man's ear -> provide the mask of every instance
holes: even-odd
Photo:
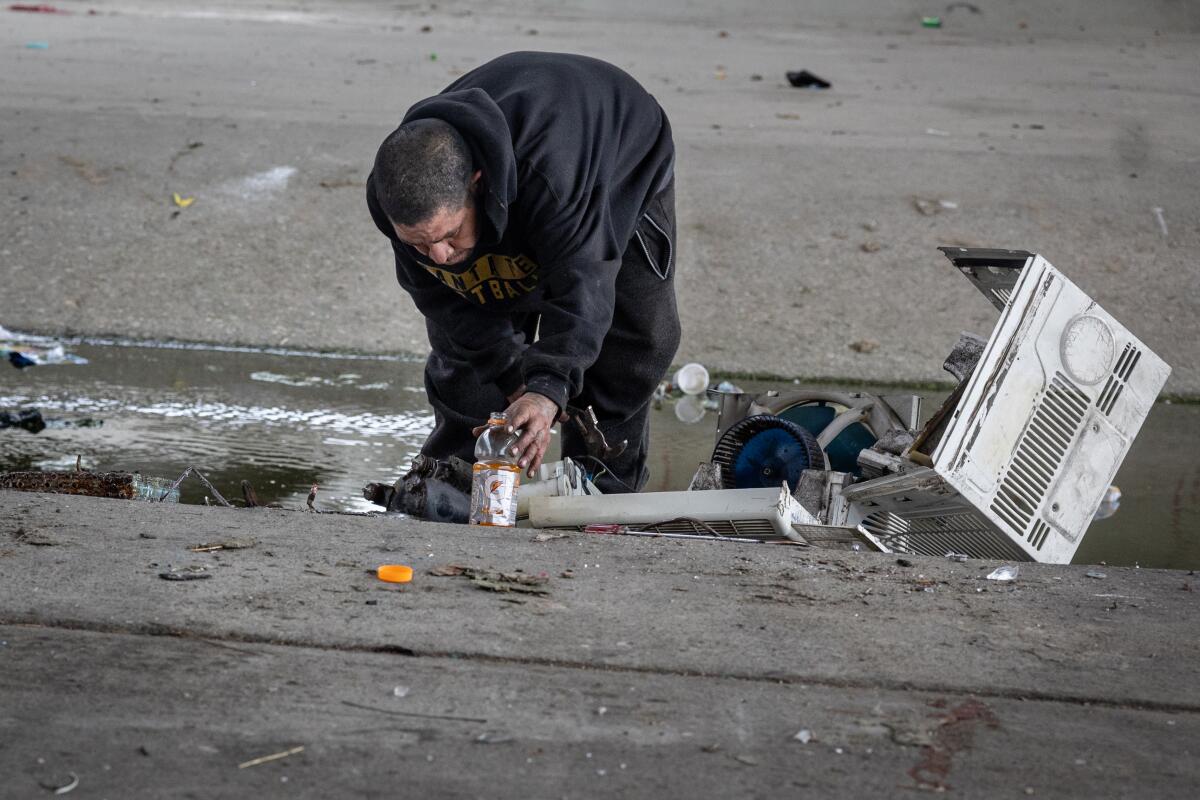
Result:
[[[473,195],[477,190],[483,174],[481,170],[476,170],[472,176],[470,181],[469,188],[470,193]]]

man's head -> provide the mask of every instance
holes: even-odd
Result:
[[[374,166],[374,183],[377,199],[399,238],[439,265],[458,264],[466,259],[478,240],[477,218],[475,198],[482,172],[475,169],[470,151],[462,137],[451,125],[437,119],[424,119],[405,123],[385,139],[377,153]]]

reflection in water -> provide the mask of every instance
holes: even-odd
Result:
[[[88,364],[33,367],[20,371],[0,365],[0,410],[29,405],[41,408],[48,419],[101,419],[100,427],[52,426],[36,436],[20,429],[0,430],[0,469],[70,469],[79,455],[88,469],[132,471],[174,479],[189,465],[197,466],[228,498],[241,498],[240,481],[250,480],[261,500],[301,509],[312,483],[320,484],[319,507],[353,512],[376,509],[361,498],[361,487],[369,481],[393,481],[404,473],[434,422],[422,388],[421,363],[411,359],[354,356],[342,357],[257,352],[242,348],[156,347],[79,345],[69,349],[88,360]],[[1118,475],[1123,500],[1115,517],[1094,524],[1076,556],[1077,562],[1194,568],[1200,564],[1200,464],[1192,457],[1200,407],[1161,404],[1154,409]],[[714,443],[715,413],[692,425],[679,420],[669,402],[652,415],[649,491],[685,489],[698,463],[708,459]],[[199,482],[191,479],[182,486],[182,502],[203,503],[205,491]],[[773,386],[745,382],[747,391],[760,391]],[[929,397],[926,408],[935,408],[940,398]]]

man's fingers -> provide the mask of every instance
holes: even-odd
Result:
[[[528,459],[542,438],[542,433],[544,429],[535,429],[531,427],[525,430],[514,446],[516,451],[515,455],[519,457],[521,466],[526,466]]]
[[[528,477],[533,478],[541,464],[546,451],[549,437],[547,435],[545,442],[539,441],[537,445],[536,451],[532,456],[527,472]]]

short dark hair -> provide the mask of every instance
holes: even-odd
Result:
[[[442,208],[458,209],[467,203],[473,166],[471,153],[464,139],[453,126],[439,119],[421,119],[402,124],[385,139],[379,148],[374,163],[374,185],[377,198],[383,211],[393,223],[408,226],[425,221]]]

